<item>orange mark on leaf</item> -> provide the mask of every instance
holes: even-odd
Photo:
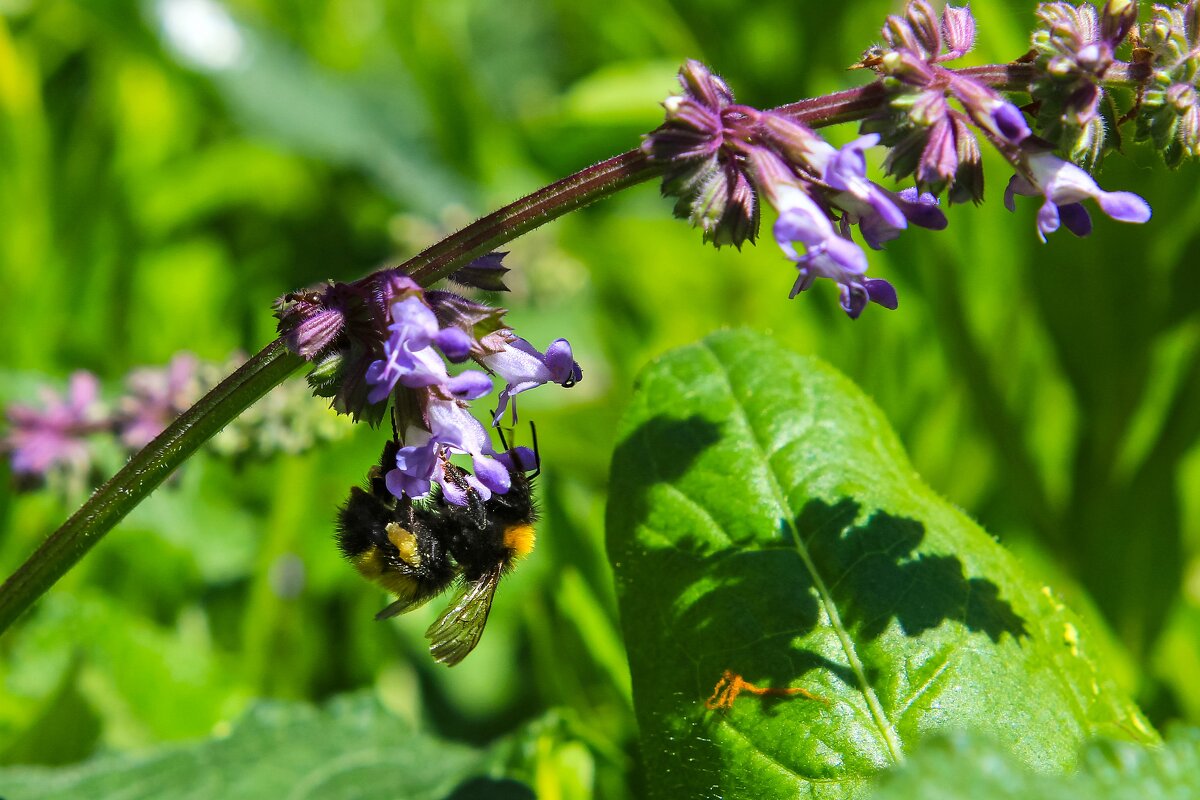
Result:
[[[740,675],[729,670],[725,670],[714,688],[712,695],[705,702],[705,707],[709,710],[729,711],[742,691],[759,696],[786,697],[799,696],[829,705],[828,701],[799,687],[787,688],[760,687],[743,679]]]

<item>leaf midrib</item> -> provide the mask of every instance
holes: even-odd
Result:
[[[702,344],[718,366],[733,405],[750,435],[750,440],[765,465],[771,492],[792,537],[794,545],[812,580],[820,601],[841,644],[851,670],[855,676],[873,719],[895,764],[903,763],[905,759],[898,735],[886,715],[879,700],[866,676],[864,665],[858,656],[854,643],[842,621],[839,612],[796,527],[779,479],[746,409],[739,400],[734,390],[730,372],[721,358],[706,341]]]

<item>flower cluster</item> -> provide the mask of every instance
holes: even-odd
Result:
[[[1152,19],[1143,30],[1138,55],[1150,70],[1150,78],[1142,95],[1141,108],[1137,118],[1136,139],[1151,141],[1169,166],[1177,167],[1184,157],[1200,157],[1200,10],[1200,3],[1193,1],[1172,7],[1154,6]]]
[[[783,114],[735,104],[727,85],[697,61],[689,61],[680,72],[684,96],[668,98],[666,123],[647,137],[642,148],[651,159],[667,163],[663,192],[678,197],[676,212],[703,228],[705,239],[719,245],[755,241],[759,220],[759,197],[765,198],[780,214],[772,235],[798,270],[791,295],[807,289],[817,277],[829,278],[839,283],[844,311],[856,318],[870,300],[895,308],[895,291],[884,281],[866,279],[866,256],[850,235],[856,225],[868,246],[878,249],[911,223],[937,229],[945,226],[945,219],[931,195],[891,192],[866,179],[864,151],[879,139],[869,134],[839,151],[806,126]],[[804,245],[804,253],[797,252],[796,243]]]
[[[99,399],[99,383],[95,376],[85,370],[72,374],[64,397],[47,388],[42,389],[42,407],[13,404],[6,409],[8,428],[0,446],[9,456],[12,470],[20,486],[28,487],[52,475],[62,475],[70,486],[78,486],[86,477],[91,465],[91,451],[87,440],[95,433],[108,429],[109,424],[105,410]]]
[[[1075,6],[1060,2],[1043,4],[1037,11],[1039,26],[1032,36],[1033,51],[1037,54],[1035,76],[1030,85],[1031,94],[1037,98],[1036,122],[1041,136],[1052,142],[1074,162],[1090,170],[1098,165],[1107,143],[1106,130],[1114,128],[1117,122],[1112,116],[1113,104],[1106,102],[1106,91],[1100,83],[1113,63],[1116,50],[1126,40],[1136,21],[1138,8],[1135,0],[1108,0],[1100,12],[1090,5]]]
[[[1080,236],[1090,231],[1090,220],[1080,201],[1091,198],[1113,219],[1134,223],[1149,220],[1150,208],[1141,198],[1126,192],[1104,192],[1076,162],[1095,166],[1105,145],[1101,81],[1136,22],[1136,2],[1110,0],[1098,16],[1094,8],[1052,3],[1038,10],[1043,27],[1035,36],[1035,63],[1026,66],[1041,136],[1036,133],[1024,111],[979,77],[943,65],[972,49],[977,27],[968,7],[946,6],[939,16],[926,0],[909,0],[902,14],[889,17],[882,30],[882,43],[866,51],[857,67],[876,72],[878,81],[862,98],[880,98],[864,117],[859,138],[838,150],[801,122],[804,104],[765,111],[737,104],[727,84],[698,62],[689,61],[679,73],[684,94],[667,99],[665,123],[647,136],[642,149],[651,160],[665,164],[663,192],[677,198],[676,213],[702,228],[706,242],[738,245],[756,239],[762,197],[779,214],[772,234],[798,272],[790,296],[809,288],[817,278],[829,278],[839,285],[843,310],[853,319],[871,302],[895,309],[897,294],[887,280],[866,277],[868,261],[853,232],[871,249],[879,249],[911,224],[937,231],[947,226],[937,198],[944,194],[949,203],[981,202],[985,191],[980,142],[986,142],[1008,159],[1015,173],[1004,198],[1011,209],[1016,193],[1045,198],[1036,225],[1040,237],[1062,226]],[[887,174],[913,184],[895,192],[867,178],[865,151],[879,143],[889,148],[882,165]],[[1056,142],[1069,155],[1066,160],[1054,155]],[[1189,11],[1177,12],[1179,28]]]
[[[469,410],[469,403],[491,394],[495,375],[505,382],[492,417],[496,425],[510,406],[516,420],[516,395],[549,382],[569,387],[583,377],[566,339],[555,340],[543,353],[505,327],[502,311],[449,291],[425,290],[398,270],[386,270],[354,284],[333,283],[319,290],[288,294],[278,304],[279,331],[292,350],[314,362],[310,382],[319,395],[330,397],[336,410],[377,424],[391,405],[395,430],[401,441],[394,468],[383,476],[388,489],[398,497],[423,498],[437,485],[446,501],[462,506],[468,502],[468,489],[484,500],[508,492],[513,464],[533,468],[534,460],[521,448],[504,453],[494,450],[488,432]],[[493,290],[503,289],[501,254],[489,254],[450,277],[459,284]],[[452,454],[470,457],[473,471],[464,487],[446,479],[445,467]],[[450,366],[470,360],[483,368],[450,372]]]
[[[65,396],[45,387],[40,406],[13,404],[6,409],[7,426],[0,440],[0,453],[7,454],[18,488],[28,489],[47,484],[75,496],[96,484],[96,463],[106,453],[115,454],[114,441],[125,455],[137,451],[154,439],[178,416],[243,361],[240,357],[224,365],[203,363],[190,353],[180,353],[164,366],[133,369],[125,379],[125,391],[110,403],[102,402],[99,379],[85,370],[72,374]],[[296,392],[296,385],[280,387],[269,399],[238,418],[213,439],[213,449],[226,457],[263,456],[278,452],[295,452],[340,435],[340,428],[329,426],[331,415],[306,392]]]

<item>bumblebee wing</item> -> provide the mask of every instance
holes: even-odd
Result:
[[[422,606],[436,595],[431,593],[423,596],[418,596],[402,598],[398,599],[387,606],[375,615],[375,620],[380,621],[414,610]]]
[[[498,563],[474,582],[464,583],[450,605],[426,631],[426,636],[430,641],[430,651],[435,661],[451,666],[458,664],[476,647],[484,630],[503,570],[503,563]]]

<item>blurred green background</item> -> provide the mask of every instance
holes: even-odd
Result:
[[[1170,175],[1132,144],[1108,162],[1099,183],[1144,194],[1156,212],[1151,224],[1133,228],[1099,218],[1091,238],[1036,241],[1033,200],[1009,215],[999,201],[1009,170],[991,158],[987,204],[950,209],[947,232],[912,231],[872,258],[872,272],[896,283],[902,307],[846,320],[829,285],[787,301],[794,273],[769,238],[742,253],[705,247],[650,184],[625,192],[511,244],[509,322],[538,347],[561,335],[573,343],[586,379],[569,392],[547,387],[522,400],[524,416],[537,420],[544,464],[539,550],[501,588],[486,635],[475,654],[452,671],[431,662],[422,635],[436,607],[382,625],[371,618],[387,599],[340,560],[331,541],[334,510],[377,457],[383,434],[363,426],[317,451],[237,463],[202,453],[96,548],[0,644],[0,763],[55,764],[223,732],[256,697],[321,701],[346,691],[373,690],[391,710],[440,735],[480,744],[553,711],[525,775],[545,797],[623,796],[639,785],[629,683],[601,530],[614,428],[639,369],[657,354],[725,326],[753,326],[843,369],[883,406],[925,480],[971,513],[1110,637],[1115,664],[1156,723],[1200,719],[1200,275],[1200,197],[1194,164]],[[898,3],[701,0],[531,0],[517,4],[458,0],[259,2],[3,0],[0,12],[0,404],[35,400],[37,386],[89,368],[115,393],[126,371],[187,349],[210,361],[260,349],[273,338],[272,299],[291,289],[396,263],[466,221],[586,165],[632,147],[656,124],[679,62],[696,56],[724,75],[741,101],[765,107],[861,83],[865,75],[845,72]],[[80,501],[47,492],[17,496],[0,480],[0,571],[9,574]],[[978,2],[979,45],[964,63],[1002,62],[1026,51],[1032,2]],[[828,134],[838,144],[856,133],[847,125]]]

